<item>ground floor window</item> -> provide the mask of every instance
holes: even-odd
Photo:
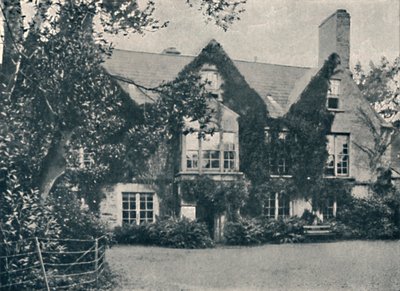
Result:
[[[289,217],[290,215],[290,201],[288,197],[284,194],[282,193],[277,193],[269,196],[266,201],[264,207],[264,215],[269,218],[273,218],[275,219]]]
[[[154,194],[152,193],[122,192],[122,224],[137,224],[146,222],[150,223],[154,221]]]

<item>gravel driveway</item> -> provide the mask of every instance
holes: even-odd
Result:
[[[128,246],[116,246],[107,251],[107,258],[113,271],[119,275],[120,286],[116,286],[115,290],[400,290],[400,241],[352,241],[316,244],[302,244],[268,245],[253,247],[218,247],[214,249],[198,250],[183,250],[152,247]]]

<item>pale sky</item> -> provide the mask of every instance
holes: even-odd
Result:
[[[211,23],[205,24],[204,19],[200,12],[195,9],[190,9],[185,5],[186,0],[157,0],[157,15],[162,20],[169,20],[171,24],[167,28],[141,36],[136,34],[112,39],[117,48],[130,50],[160,53],[166,47],[176,47],[183,55],[197,55],[206,44],[213,38],[219,42],[232,59],[253,61],[256,57],[259,62],[315,67],[318,61],[318,27],[320,23],[338,9],[345,9],[351,14],[351,68],[359,59],[363,65],[368,65],[370,59],[376,62],[380,60],[381,56],[385,56],[392,61],[399,55],[400,16],[400,0],[249,0],[245,7],[246,11],[241,15],[242,19],[237,22],[226,32]]]
[[[248,0],[240,20],[233,24],[226,33],[212,23],[205,24],[204,18],[200,12],[193,8],[191,9],[185,4],[186,0],[156,0],[156,16],[162,21],[170,21],[169,26],[156,32],[150,32],[143,35],[133,34],[123,37],[111,38],[117,48],[139,51],[160,53],[166,47],[176,47],[183,55],[197,55],[206,44],[213,38],[220,42],[225,50],[232,59],[253,61],[300,66],[315,67],[318,61],[318,27],[321,22],[338,9],[345,9],[351,14],[351,51],[350,64],[352,69],[358,60],[366,67],[371,59],[377,63],[383,55],[391,61],[400,54],[400,0]]]

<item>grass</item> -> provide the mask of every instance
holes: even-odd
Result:
[[[116,246],[108,251],[107,258],[113,271],[119,275],[120,286],[116,286],[114,290],[400,290],[400,241],[351,241],[316,244],[302,244],[268,245],[253,247],[218,247],[214,249],[196,250],[182,250],[152,247],[128,246]]]

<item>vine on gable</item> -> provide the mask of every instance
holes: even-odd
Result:
[[[257,92],[250,87],[233,62],[225,52],[220,44],[213,39],[193,61],[184,68],[178,76],[183,76],[195,72],[199,72],[204,64],[214,65],[223,79],[222,90],[223,103],[239,115],[240,151],[241,171],[243,171],[252,182],[260,177],[260,171],[265,171],[265,166],[260,161],[264,160],[264,130],[266,123],[266,117],[268,114],[265,104]]]
[[[327,110],[326,106],[327,94],[329,87],[329,80],[336,71],[337,66],[340,62],[338,54],[332,54],[318,73],[311,81],[301,95],[299,101],[292,106],[289,111],[284,117],[290,133],[288,141],[290,149],[290,156],[292,163],[293,182],[296,187],[296,195],[301,197],[312,198],[314,208],[318,208],[327,196],[327,191],[342,192],[347,192],[342,182],[329,181],[323,177],[324,169],[328,157],[327,144],[327,136],[330,132],[334,117],[333,113]]]
[[[335,72],[340,59],[336,54],[332,54],[318,73],[310,82],[301,95],[298,102],[292,105],[288,113],[280,118],[267,120],[269,137],[265,145],[263,154],[257,154],[264,165],[264,170],[259,172],[264,174],[254,181],[252,197],[258,201],[264,200],[270,195],[283,192],[293,198],[300,197],[313,200],[313,208],[317,209],[324,205],[328,197],[336,197],[341,200],[350,192],[349,181],[339,181],[335,179],[328,180],[324,178],[324,168],[328,157],[327,144],[327,136],[330,132],[334,117],[333,113],[327,110],[326,106],[327,94],[329,87],[329,81]],[[276,174],[277,163],[282,157],[289,168],[288,174],[293,178],[271,178],[271,174]],[[287,136],[283,139],[278,137],[283,130],[287,130]],[[253,204],[260,208],[260,204]],[[260,212],[259,208],[256,212]]]

